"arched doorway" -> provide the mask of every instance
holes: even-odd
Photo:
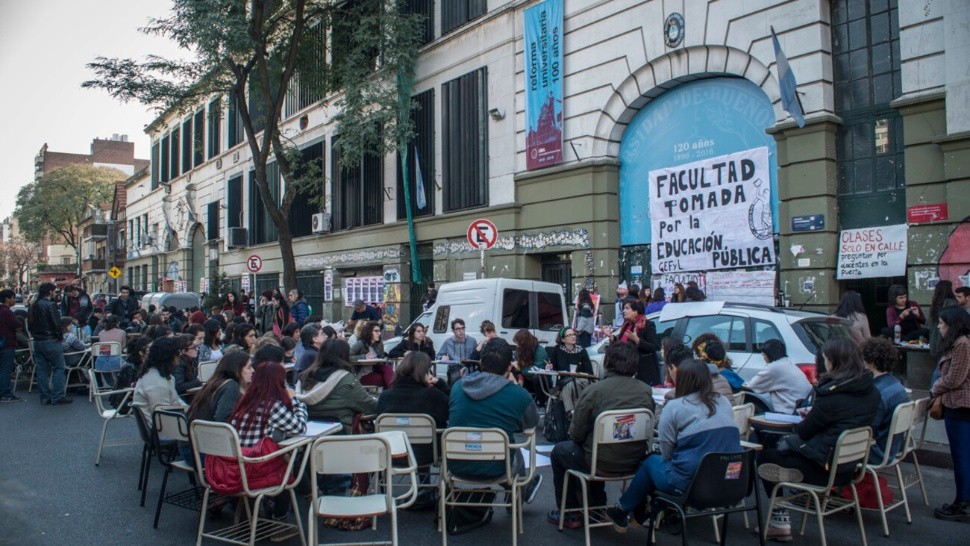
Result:
[[[188,275],[187,281],[186,290],[191,292],[200,290],[200,280],[205,276],[206,256],[206,241],[203,229],[201,225],[197,225],[193,231],[191,241],[191,245],[187,253],[187,258],[188,262],[186,270]]]

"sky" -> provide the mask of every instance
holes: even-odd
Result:
[[[114,134],[126,134],[135,144],[135,158],[149,159],[149,140],[143,128],[155,118],[154,111],[138,103],[120,103],[102,90],[82,89],[80,83],[94,77],[86,65],[98,56],[142,59],[148,53],[177,58],[186,55],[165,38],[140,34],[137,29],[146,25],[151,17],[159,18],[168,16],[172,3],[166,0],[0,0],[0,89],[0,118],[5,123],[0,135],[0,158],[5,169],[0,180],[0,220],[14,211],[17,190],[33,179],[33,160],[45,142],[51,151],[88,154],[93,138],[109,138]]]

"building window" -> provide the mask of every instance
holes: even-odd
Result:
[[[434,103],[434,88],[413,97],[418,106],[412,113],[415,135],[408,152],[408,184],[403,184],[403,173],[399,154],[397,160],[398,206],[397,216],[399,220],[406,218],[405,187],[410,194],[411,208],[413,217],[434,215],[435,180],[434,161],[435,156]],[[425,206],[421,208],[418,196],[417,174],[420,173],[423,184],[423,197]]]
[[[289,223],[292,237],[300,237],[310,235],[312,231],[312,215],[320,211],[319,205],[310,202],[315,199],[324,191],[323,173],[324,163],[324,146],[322,142],[307,146],[301,150],[302,159],[304,165],[313,163],[317,166],[319,179],[304,191],[296,195],[290,207]],[[303,165],[302,164],[296,174],[297,178],[303,176]]]
[[[170,180],[178,177],[180,173],[179,167],[180,167],[179,157],[180,147],[180,131],[177,127],[172,130],[170,140],[171,147]]]
[[[350,56],[349,52],[353,46],[353,35],[360,30],[360,10],[362,9],[360,0],[348,0],[341,8],[334,13],[332,20],[331,38],[332,42],[331,67],[331,86],[334,90],[343,88],[343,83],[340,79],[341,68]],[[370,52],[368,62],[373,70],[377,65],[378,50]],[[372,9],[380,9],[376,7]]]
[[[207,205],[207,229],[208,237],[209,241],[218,239],[220,236],[219,200],[211,202]]]
[[[341,153],[336,145],[340,137],[335,137],[331,145],[333,162],[332,191],[332,198],[334,218],[334,229],[341,230],[351,229],[360,226],[382,223],[383,196],[382,185],[382,158],[375,154],[365,154],[359,165],[348,168],[340,166]]]
[[[434,40],[434,0],[405,0],[403,8],[404,13],[423,16],[420,43],[422,45],[429,43]],[[445,3],[450,3],[449,0],[445,0]]]
[[[228,147],[231,148],[243,141],[243,125],[240,113],[237,104],[237,100],[234,93],[229,95],[228,130]]]
[[[242,175],[240,174],[229,179],[227,186],[227,228],[242,227]]]
[[[160,179],[160,166],[161,162],[160,151],[160,145],[158,141],[154,141],[151,146],[151,189],[153,190],[158,187]]]
[[[485,67],[445,83],[442,87],[442,152],[445,211],[449,211],[487,205],[488,157],[487,144],[488,140],[487,125],[487,70]]]
[[[195,113],[193,124],[194,124],[192,153],[193,155],[193,162],[196,167],[200,165],[205,161],[204,154],[205,151],[204,146],[204,110],[200,110]]]
[[[192,163],[193,155],[193,128],[192,117],[183,122],[182,127],[182,136],[183,134],[181,157],[182,155],[182,164],[181,168],[183,173],[190,171],[193,167]]]
[[[161,139],[160,173],[159,180],[160,183],[167,183],[169,179],[170,167],[170,139],[168,134]]]
[[[447,0],[442,3],[441,9],[442,13],[442,33],[443,35],[472,20],[485,14],[487,6],[487,0]]]
[[[212,158],[220,152],[220,143],[221,117],[222,113],[221,108],[221,98],[216,98],[209,103],[208,112],[208,121],[209,125],[208,132],[208,158]]]
[[[249,225],[249,245],[255,245],[273,242],[279,240],[278,231],[270,216],[268,211],[261,198],[256,182],[254,169],[249,171]],[[280,177],[278,165],[275,161],[266,165],[267,184],[276,206],[280,204]]]

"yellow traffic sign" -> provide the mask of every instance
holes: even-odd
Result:
[[[118,267],[114,266],[108,271],[108,273],[113,279],[117,279],[121,274],[122,272]]]

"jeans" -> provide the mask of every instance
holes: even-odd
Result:
[[[675,494],[679,491],[670,483],[666,463],[660,453],[652,453],[644,460],[626,491],[621,497],[619,503],[620,508],[628,512],[632,511],[638,506],[644,504],[653,493],[658,490],[667,493]]]
[[[955,502],[970,502],[970,421],[951,417],[944,409],[944,423],[954,467],[954,476],[956,489]]]
[[[8,348],[0,349],[0,397],[13,395],[11,380],[15,365],[16,349],[12,347]]]
[[[571,478],[570,489],[571,495],[567,498],[565,507],[560,506],[563,489],[563,483],[567,470],[571,469],[586,472],[590,471],[590,466],[586,459],[585,452],[582,445],[570,440],[566,440],[555,445],[550,455],[555,491],[555,500],[557,507],[570,509],[580,507],[582,503],[581,486],[577,479]],[[605,505],[607,501],[604,482],[588,482],[589,506],[600,506]]]
[[[33,357],[38,377],[37,381],[42,403],[56,403],[65,396],[66,376],[63,348],[59,341],[49,340],[39,341],[35,340]]]

